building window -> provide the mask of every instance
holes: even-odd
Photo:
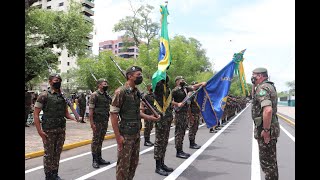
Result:
[[[69,57],[70,57],[70,54],[66,55]]]
[[[51,6],[47,6],[47,9],[51,9]]]
[[[67,62],[67,66],[70,66],[70,62]]]
[[[47,0],[47,2],[50,2],[52,0]]]
[[[117,45],[115,45],[115,48],[117,48]]]
[[[139,51],[139,49],[136,49],[136,53],[140,52]]]
[[[59,4],[60,7],[64,5],[64,3],[62,2],[60,3]]]
[[[117,50],[115,50],[115,54],[117,54]]]
[[[123,45],[123,43],[119,43],[119,45],[117,46],[122,47]]]

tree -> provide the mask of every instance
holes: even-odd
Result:
[[[82,13],[80,11],[81,4],[77,3],[71,3],[68,12],[63,12],[39,9],[30,6],[35,2],[30,0],[26,0],[25,29],[25,84],[37,76],[48,75],[48,66],[55,70],[57,66],[59,54],[59,52],[62,48],[68,48],[68,53],[72,56],[84,56],[86,51],[87,36],[92,30],[92,24],[88,23],[83,17]]]
[[[286,81],[286,85],[291,89],[289,89],[289,93],[290,95],[294,95],[295,93],[295,80],[287,82]]]
[[[160,27],[159,23],[153,22],[151,18],[150,19],[150,14],[154,8],[153,6],[146,4],[148,5],[142,5],[138,7],[140,8],[134,9],[131,2],[132,1],[129,1],[133,14],[133,16],[127,16],[119,21],[118,23],[114,25],[113,31],[116,32],[124,31],[124,36],[127,37],[133,38],[136,45],[138,47],[145,38],[147,46],[149,50],[149,48],[151,40],[157,35]]]

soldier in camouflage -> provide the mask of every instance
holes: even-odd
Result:
[[[102,145],[108,127],[109,113],[110,106],[111,102],[111,98],[108,94],[107,91],[108,87],[108,83],[106,79],[105,79],[100,78],[97,82],[98,90],[97,90],[91,94],[89,101],[89,118],[91,127],[93,132],[93,136],[92,140],[91,149],[93,160],[92,165],[95,169],[101,167],[98,165],[107,165],[111,163],[102,159],[101,149],[102,151]]]
[[[155,172],[161,175],[166,176],[168,175],[168,172],[172,172],[174,168],[171,168],[164,164],[165,154],[168,143],[169,136],[171,124],[173,120],[172,107],[171,103],[172,101],[172,95],[171,90],[169,87],[169,76],[166,76],[166,81],[162,80],[158,82],[156,86],[154,91],[155,99],[155,104],[157,112],[161,115],[161,119],[155,124],[155,139],[154,154],[154,158],[156,161],[156,168]]]
[[[149,120],[144,120],[145,129],[144,130],[144,140],[145,138],[144,146],[151,146],[155,145],[150,141],[150,135],[153,128],[154,122]],[[152,91],[152,87],[150,84],[147,86],[148,92],[149,93],[145,95],[145,99],[149,102],[150,105],[153,105],[154,103],[154,96]],[[145,114],[150,115],[152,115],[152,112],[148,109],[145,106]]]
[[[190,154],[183,152],[183,142],[185,134],[188,124],[187,115],[188,107],[187,103],[182,104],[183,100],[187,97],[188,92],[195,90],[201,86],[205,86],[206,82],[199,83],[191,86],[187,86],[185,80],[182,76],[177,76],[175,79],[176,87],[173,89],[172,94],[172,99],[173,97],[172,104],[177,108],[180,110],[176,109],[175,112],[176,125],[175,132],[175,145],[177,153],[176,152],[176,157],[187,159],[190,155]]]
[[[38,97],[34,106],[34,122],[39,135],[42,139],[44,147],[44,157],[43,159],[45,176],[46,180],[59,180],[61,179],[58,174],[60,155],[61,154],[65,139],[66,123],[65,117],[72,120],[77,121],[73,116],[71,116],[68,110],[66,101],[62,95],[60,89],[62,79],[59,74],[51,74],[48,79],[49,79],[50,88],[46,91],[42,92]],[[43,117],[44,117],[40,126],[39,114],[42,109],[43,111]]]
[[[160,117],[155,117],[152,115],[147,115],[143,112],[144,110],[144,106],[142,102],[141,104],[140,97],[141,95],[135,85],[141,84],[143,80],[142,73],[142,69],[137,66],[133,66],[127,69],[126,74],[127,82],[122,86],[115,90],[115,91],[110,108],[111,120],[115,136],[118,146],[118,152],[117,157],[118,157],[116,169],[116,180],[132,180],[135,174],[136,169],[139,161],[140,141],[140,130],[142,126],[141,122],[141,118],[149,120],[157,121]]]
[[[277,140],[280,134],[279,122],[276,114],[277,112],[277,94],[276,89],[273,82],[268,81],[268,76],[267,69],[263,68],[257,68],[253,70],[251,80],[253,85],[255,86],[253,94],[252,111],[252,118],[255,124],[254,135],[255,139],[257,139],[259,147],[259,152],[260,164],[262,169],[265,174],[265,180],[278,180],[278,170],[277,159],[276,146]]]
[[[195,137],[198,130],[199,123],[200,117],[200,109],[197,104],[196,101],[195,97],[194,95],[191,99],[190,97],[190,105],[189,112],[190,110],[189,117],[189,125],[188,123],[189,129],[189,138],[190,144],[189,148],[194,149],[198,149],[202,146],[197,145],[195,142]],[[198,83],[198,82],[193,81],[191,84],[192,85],[194,85]]]

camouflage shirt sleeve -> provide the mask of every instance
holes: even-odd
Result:
[[[42,93],[38,96],[38,97],[34,106],[34,107],[42,109],[45,104],[47,96],[45,92],[44,92]]]
[[[268,85],[262,84],[259,88],[256,93],[257,94],[257,98],[261,105],[261,109],[262,108],[266,106],[272,106],[271,95],[271,91],[270,87],[266,86]]]
[[[93,92],[90,97],[89,100],[89,109],[94,109],[95,108],[96,100],[97,97],[96,92]]]
[[[120,111],[120,109],[123,103],[124,91],[120,91],[122,90],[119,88],[115,91],[110,107],[110,113],[119,113]]]
[[[172,96],[173,100],[178,97],[175,96],[177,96],[177,92],[178,88],[176,86],[172,91]]]

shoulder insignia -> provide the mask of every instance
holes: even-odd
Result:
[[[260,96],[262,96],[266,95],[266,90],[262,89],[261,89],[259,93]]]

